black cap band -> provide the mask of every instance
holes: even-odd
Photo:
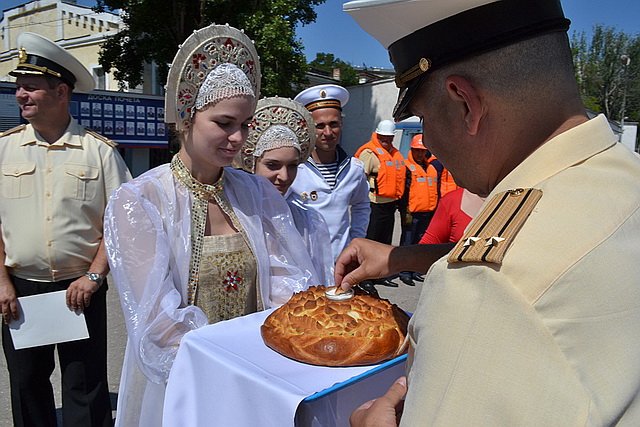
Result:
[[[48,74],[59,78],[72,87],[75,87],[76,79],[73,73],[55,62],[40,56],[31,54],[27,54],[24,60],[21,59],[16,69],[9,73],[10,75],[23,74],[22,71],[26,74]]]
[[[396,84],[401,89],[393,114],[394,120],[400,121],[412,115],[407,109],[428,71],[433,70],[470,56],[480,54],[540,35],[555,32],[566,31],[569,27],[570,21],[565,18],[559,0],[499,0],[460,13],[426,26],[400,39],[389,46],[389,55],[396,71]]]
[[[389,46],[389,55],[396,71],[396,81],[399,87],[406,87],[408,82],[426,72],[469,56],[489,51],[542,34],[560,31],[566,31],[569,27],[570,21],[565,18],[559,0],[500,0],[462,12],[422,28],[400,39]]]

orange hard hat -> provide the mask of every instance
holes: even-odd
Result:
[[[412,138],[410,146],[411,149],[419,149],[426,150],[426,147],[424,146],[422,141],[423,137],[422,133],[418,134],[417,134]]]

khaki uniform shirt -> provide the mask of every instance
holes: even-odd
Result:
[[[496,194],[513,188],[538,188],[543,195],[513,240],[500,265],[480,262],[449,263],[443,258],[433,265],[426,278],[417,309],[410,323],[410,338],[413,348],[409,359],[408,390],[401,426],[569,426],[640,425],[640,160],[617,142],[605,118],[600,116],[554,138],[542,146],[499,183],[487,200]]]
[[[65,134],[53,144],[49,144],[28,124],[18,131],[8,131],[6,136],[0,137],[0,221],[6,254],[5,263],[11,274],[21,278],[39,281],[57,281],[78,277],[86,272],[98,250],[102,237],[104,211],[111,192],[131,176],[120,154],[111,146],[110,141],[96,134],[88,132],[72,118]]]

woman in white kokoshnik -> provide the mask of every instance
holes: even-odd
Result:
[[[314,121],[309,111],[301,104],[290,99],[278,97],[260,99],[250,125],[249,134],[241,152],[242,166],[245,170],[268,179],[286,199],[293,216],[294,222],[311,258],[323,285],[329,286],[333,285],[333,259],[328,228],[322,216],[313,209],[309,209],[290,195],[289,189],[297,174],[298,165],[305,162],[314,148],[316,135]]]
[[[112,274],[120,295],[128,334],[128,339],[118,401],[117,426],[160,426],[166,381],[181,339],[186,332],[208,324],[280,305],[294,293],[321,282],[299,237],[286,202],[269,181],[229,167],[246,139],[259,92],[260,66],[254,46],[245,34],[231,27],[212,25],[192,34],[179,49],[169,71],[165,103],[166,122],[175,125],[182,146],[170,163],[151,170],[118,189],[113,196],[105,213],[105,240]]]

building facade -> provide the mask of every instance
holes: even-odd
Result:
[[[372,133],[379,121],[386,119],[391,119],[398,95],[398,89],[394,80],[390,78],[347,87],[350,95],[349,101],[343,110],[344,122],[341,144],[347,153],[352,154],[361,145],[370,139]],[[396,136],[393,143],[405,156],[408,151],[410,142],[413,135],[422,132],[420,122],[417,117],[410,117],[396,125]],[[618,121],[608,120],[613,132],[618,136],[620,141],[632,151],[639,152],[637,133],[637,122],[624,122],[624,133]],[[587,111],[589,118],[595,117],[597,113]]]
[[[49,0],[38,0],[29,2],[13,8],[4,10],[0,26],[0,81],[14,81],[8,74],[15,66],[17,59],[17,50],[16,41],[19,34],[23,32],[32,32],[37,33],[56,42],[77,58],[84,64],[94,77],[97,89],[106,90],[118,90],[118,85],[109,73],[104,72],[98,61],[98,55],[100,47],[104,40],[116,34],[123,25],[120,16],[112,13],[96,13],[89,7],[78,5],[73,1]]]
[[[7,74],[17,66],[17,36],[23,32],[37,33],[54,41],[74,55],[92,74],[96,83],[96,90],[89,94],[74,94],[71,105],[71,114],[84,125],[119,143],[120,150],[134,177],[150,168],[169,160],[168,138],[164,125],[164,106],[162,88],[156,83],[155,65],[145,64],[145,87],[121,89],[111,73],[104,71],[99,63],[99,52],[105,40],[115,35],[123,26],[121,16],[113,13],[97,13],[89,7],[78,5],[74,0],[35,0],[4,11],[0,23],[0,132],[22,123],[13,92],[14,78]]]

